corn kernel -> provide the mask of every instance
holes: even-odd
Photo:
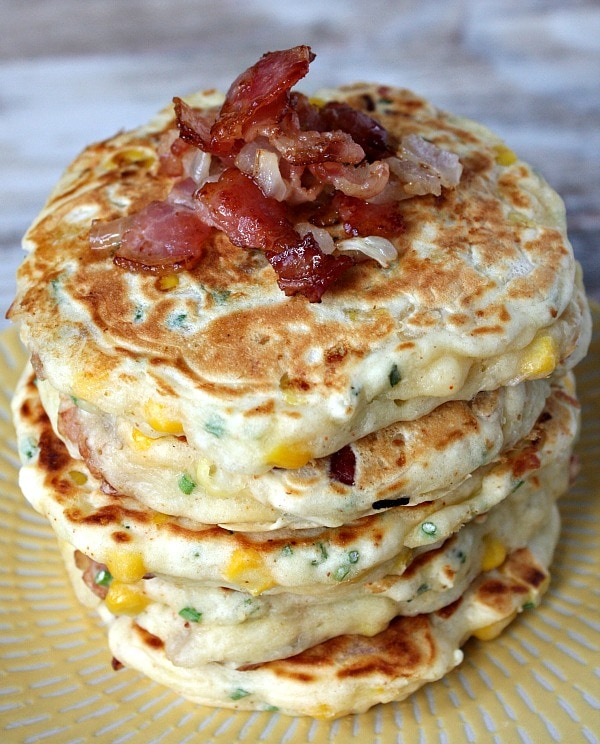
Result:
[[[223,573],[224,577],[234,582],[244,584],[247,591],[255,597],[275,585],[272,576],[264,564],[263,558],[257,550],[253,549],[237,548],[234,551],[227,567]]]
[[[155,284],[156,288],[160,291],[165,292],[176,288],[179,284],[179,276],[176,274],[168,274],[158,278]]]
[[[110,612],[117,615],[122,614],[135,615],[141,612],[146,608],[150,601],[138,588],[127,585],[117,580],[113,579],[110,585],[105,599],[105,603]]]
[[[145,451],[151,446],[154,441],[154,439],[145,435],[138,428],[134,428],[131,435],[133,444],[135,449],[141,451]]]
[[[306,396],[302,394],[290,379],[287,373],[284,373],[280,379],[279,386],[283,394],[284,399],[287,404],[293,406],[304,405],[306,402]]]
[[[507,166],[512,164],[516,162],[518,158],[516,154],[509,148],[505,145],[501,144],[494,147],[495,157],[495,161],[498,165]]]
[[[113,577],[121,582],[128,583],[133,583],[141,579],[147,573],[147,569],[144,564],[143,557],[140,552],[124,549],[115,549],[106,562],[108,569]]]
[[[94,372],[87,370],[83,370],[76,374],[73,380],[73,393],[74,397],[89,401],[93,401],[107,386],[108,378],[108,373],[106,370],[99,372]]]
[[[533,341],[525,351],[520,363],[520,372],[523,377],[527,379],[536,379],[549,376],[554,370],[558,362],[558,351],[556,343],[552,337],[547,335],[541,335],[534,339]]]
[[[307,464],[312,459],[312,454],[306,447],[299,443],[279,444],[269,452],[266,458],[266,464],[276,467],[291,469],[297,469]]]
[[[108,169],[124,168],[130,165],[137,165],[144,168],[150,168],[156,161],[156,154],[148,148],[136,147],[127,147],[111,154],[104,162],[104,167]]]
[[[309,98],[309,102],[313,105],[317,107],[322,107],[327,103],[324,99],[317,97],[314,96]]]
[[[74,483],[81,486],[85,484],[88,480],[86,475],[82,472],[75,470],[71,470],[73,471],[69,471],[69,476]]]
[[[491,624],[478,629],[473,632],[473,636],[480,640],[485,641],[492,640],[499,636],[503,631],[517,615],[517,610],[508,617]]]
[[[494,537],[487,535],[483,538],[484,552],[481,567],[481,571],[490,571],[499,566],[505,561],[507,553],[504,545],[501,541]]]
[[[169,519],[169,515],[161,512],[154,512],[152,516],[152,521],[154,524],[159,526],[166,523]]]
[[[166,411],[166,407],[162,404],[155,401],[148,401],[144,407],[144,413],[147,423],[157,432],[172,434],[176,436],[183,435],[184,431],[181,422],[177,420],[168,417]]]

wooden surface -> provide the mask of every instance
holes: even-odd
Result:
[[[0,331],[7,323],[2,319],[14,292],[14,272],[21,259],[20,238],[65,166],[88,143],[143,122],[174,96],[207,87],[226,88],[235,75],[268,50],[309,42],[318,56],[301,88],[308,93],[322,86],[365,80],[413,88],[443,108],[478,119],[496,130],[521,156],[537,167],[566,200],[571,241],[584,268],[589,293],[600,300],[600,258],[597,243],[600,226],[600,4],[595,0],[410,0],[243,0],[123,0],[117,3],[106,0],[0,0]]]

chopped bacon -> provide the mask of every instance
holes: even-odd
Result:
[[[336,256],[324,254],[318,246],[312,234],[308,233],[299,244],[289,247],[278,253],[267,251],[266,256],[277,274],[279,287],[288,296],[303,294],[310,302],[319,302],[323,294],[332,283],[354,263],[350,257],[343,255]]]
[[[82,571],[82,578],[87,587],[97,596],[102,599],[105,599],[108,592],[108,587],[97,583],[95,578],[103,571],[108,571],[106,565],[98,562],[76,549],[74,555],[74,560],[76,567]]]
[[[293,165],[306,165],[323,162],[331,161],[350,164],[359,164],[363,159],[365,154],[363,148],[355,142],[349,134],[341,131],[327,132],[282,130],[273,134],[269,140],[276,148],[284,159]]]
[[[322,125],[328,130],[342,130],[350,135],[354,142],[361,146],[370,162],[377,160],[395,153],[397,145],[383,126],[367,114],[351,107],[347,104],[338,102],[329,102],[319,110]]]
[[[329,459],[330,469],[330,477],[346,485],[354,485],[355,481],[355,475],[356,457],[351,445],[347,445],[331,455]]]
[[[133,216],[129,225],[122,235],[121,243],[113,259],[116,264],[134,271],[148,271],[156,274],[190,268],[203,256],[206,241],[211,232],[211,227],[207,225],[191,209],[166,202],[153,201]]]
[[[340,191],[347,195],[357,197],[364,200],[373,198],[382,192],[389,180],[389,167],[386,162],[378,161],[372,164],[367,163],[357,166],[346,165],[333,162],[324,162],[309,166],[310,170],[319,181],[330,184]]]
[[[205,151],[210,151],[210,136],[211,128],[214,123],[214,116],[210,117],[206,113],[194,109],[179,97],[173,99],[177,125],[179,132],[179,136],[181,140],[187,143]]]
[[[206,183],[195,196],[208,211],[213,225],[227,234],[232,243],[239,246],[278,251],[287,246],[296,244],[300,239],[287,217],[286,207],[274,198],[265,196],[253,180],[236,169],[230,168],[223,173],[217,182]]]
[[[308,46],[302,45],[286,50],[267,53],[254,65],[238,76],[229,89],[217,120],[211,129],[210,151],[215,154],[224,155],[231,154],[238,149],[248,130],[262,120],[277,121],[285,112],[289,99],[289,91],[292,86],[307,74],[310,63],[315,57]]]
[[[338,192],[333,199],[333,205],[338,215],[338,220],[342,222],[346,233],[351,236],[377,236],[390,238],[401,234],[406,229],[400,206],[397,202],[391,202],[380,204],[373,204]]]

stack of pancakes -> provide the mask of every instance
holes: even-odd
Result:
[[[55,529],[76,591],[83,604],[97,607],[107,624],[114,662],[138,669],[197,703],[331,718],[403,697],[458,665],[468,637],[493,638],[522,610],[536,605],[548,584],[548,568],[560,529],[555,500],[568,490],[579,414],[571,369],[585,355],[591,326],[579,270],[566,236],[563,202],[541,178],[483,126],[443,112],[406,90],[357,85],[318,94],[368,112],[394,134],[416,133],[458,155],[464,171],[458,187],[403,201],[404,233],[395,240],[399,257],[384,268],[372,260],[357,263],[317,302],[283,295],[262,252],[235,246],[221,233],[197,268],[168,276],[122,271],[106,254],[89,250],[91,222],[131,214],[168,191],[170,178],[159,171],[157,149],[162,134],[173,126],[173,113],[167,109],[148,125],[90,147],[69,167],[24,241],[29,254],[18,274],[18,296],[11,310],[32,358],[14,398],[24,495]],[[200,109],[222,100],[213,92],[188,99]]]

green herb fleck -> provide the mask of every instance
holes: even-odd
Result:
[[[429,591],[430,588],[428,584],[424,583],[419,586],[417,590],[417,595],[420,595],[428,591]]]
[[[390,386],[395,387],[401,380],[401,374],[399,369],[397,365],[393,364],[389,374],[389,378]]]
[[[262,710],[270,712],[275,712],[279,710],[280,709],[276,706],[272,705],[265,705],[264,709]]]
[[[23,439],[20,445],[20,451],[22,456],[26,462],[31,461],[39,452],[39,447],[36,440],[32,437],[28,437]]]
[[[197,611],[194,607],[184,607],[178,613],[181,617],[187,621],[193,622],[197,623],[201,621],[202,613]]]
[[[135,323],[139,323],[143,320],[144,316],[144,309],[140,306],[136,306],[134,312],[133,322]]]
[[[433,522],[427,521],[421,525],[421,529],[423,533],[429,536],[434,536],[437,532],[437,526]]]
[[[342,581],[346,577],[350,571],[350,565],[342,565],[336,569],[333,575],[334,579],[338,581]]]
[[[94,583],[99,586],[108,587],[110,584],[113,578],[110,572],[106,569],[100,569],[94,578]]]
[[[189,325],[187,322],[187,313],[173,313],[167,317],[166,322],[167,327],[172,330],[185,330],[189,329]]]
[[[353,564],[357,563],[359,559],[359,551],[355,550],[349,552],[348,556],[349,560],[350,563]]]
[[[192,479],[187,473],[185,473],[179,477],[178,484],[179,488],[185,495],[190,495],[196,487],[196,483]]]
[[[285,545],[282,549],[282,555],[286,556],[287,557],[293,555],[293,549],[291,545]]]
[[[222,289],[212,290],[211,294],[216,304],[225,304],[229,298],[231,294],[231,290]]]
[[[533,609],[536,607],[536,604],[530,600],[522,605],[522,609],[524,610],[528,610]]]
[[[517,482],[512,491],[512,493],[516,492],[518,489],[522,487],[525,481],[523,480],[521,480]]]
[[[238,700],[251,694],[250,692],[245,690],[242,688],[238,688],[235,690],[229,695],[230,699],[235,700],[233,701]]]
[[[219,416],[215,415],[207,421],[204,425],[204,429],[218,438],[222,437],[225,432],[225,423],[223,419]]]
[[[458,550],[454,549],[454,554],[459,562],[463,565],[466,561],[467,556],[466,555],[462,550]]]
[[[328,558],[328,554],[325,545],[320,542],[316,545],[320,552],[320,554],[318,558],[311,561],[311,565],[315,566],[321,564]]]

